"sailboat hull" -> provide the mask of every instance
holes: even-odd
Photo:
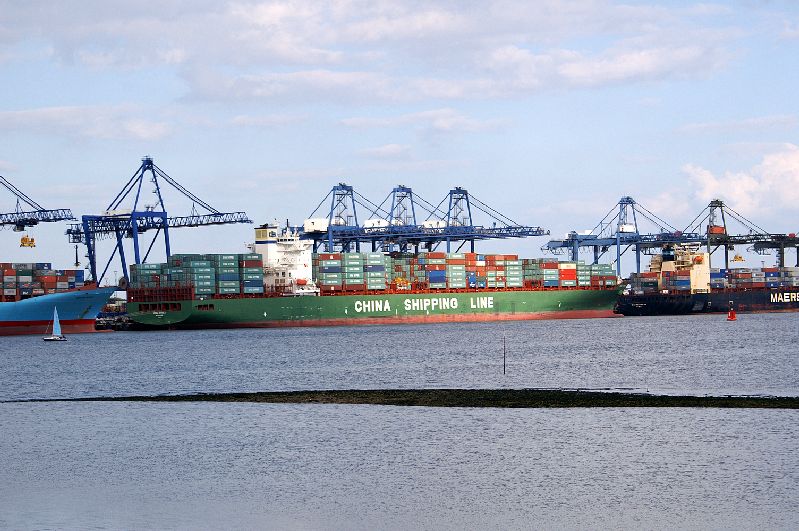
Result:
[[[53,311],[56,306],[59,313],[62,335],[95,332],[95,318],[116,289],[112,287],[49,294],[14,302],[0,303],[0,336],[36,334],[37,335],[46,335],[52,332]]]

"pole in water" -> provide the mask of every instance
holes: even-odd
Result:
[[[503,375],[506,374],[506,337],[504,331],[503,334]]]

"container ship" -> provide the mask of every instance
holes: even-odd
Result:
[[[616,300],[618,280],[609,264],[588,265],[577,262],[559,262],[554,259],[519,259],[517,255],[428,252],[413,254],[369,252],[312,253],[312,243],[288,229],[280,231],[275,223],[256,228],[255,242],[246,254],[174,254],[167,263],[131,265],[127,310],[134,327],[142,329],[172,328],[177,329],[310,326],[611,317]]]
[[[62,330],[65,334],[91,332],[95,331],[95,318],[114,292],[115,288],[98,288],[92,283],[84,283],[84,270],[54,270],[50,263],[0,263],[0,279],[3,289],[0,299],[0,336],[32,334],[45,334],[52,325],[53,310],[57,308],[60,318]]]
[[[664,248],[662,254],[653,256],[648,271],[631,275],[629,283],[619,297],[615,311],[626,316],[649,316],[715,312],[725,313],[731,310],[738,312],[764,312],[799,311],[799,267],[777,267],[714,269],[709,267],[710,254],[699,251],[698,246],[684,245]]]

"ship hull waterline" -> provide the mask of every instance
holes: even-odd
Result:
[[[731,304],[736,313],[776,313],[799,312],[799,287],[729,291],[688,294],[662,294],[656,293],[637,295],[620,295],[615,311],[626,316],[642,316],[685,315],[699,313],[728,313]]]
[[[472,294],[454,293],[399,295],[346,295],[315,297],[289,297],[242,299],[219,299],[179,301],[181,309],[162,311],[140,311],[146,304],[129,304],[129,313],[139,329],[269,328],[286,327],[347,326],[537,320],[603,318],[620,317],[612,311],[617,296],[614,290],[575,290],[571,291],[488,292]]]

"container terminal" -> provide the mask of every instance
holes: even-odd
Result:
[[[137,328],[185,328],[322,325],[594,317],[724,311],[732,304],[740,311],[798,310],[799,256],[796,267],[785,266],[786,255],[799,246],[796,234],[771,234],[715,199],[686,229],[680,230],[626,196],[591,231],[573,231],[544,245],[541,250],[555,255],[568,253],[568,260],[476,252],[476,242],[550,235],[544,228],[518,224],[458,186],[436,204],[425,200],[403,185],[396,186],[381,203],[372,202],[344,183],[336,184],[301,225],[270,223],[257,226],[249,252],[173,254],[170,247],[170,229],[234,223],[253,223],[244,212],[223,212],[211,207],[145,157],[138,169],[100,215],[84,215],[66,231],[71,243],[85,245],[89,273],[85,283],[77,270],[51,270],[48,264],[6,264],[14,272],[15,293],[5,292],[2,307],[47,295],[52,276],[68,289],[101,285],[113,260],[119,259],[123,273],[119,288],[127,291],[127,315],[123,322]],[[730,253],[742,245],[757,253],[778,255],[775,267],[750,268],[730,267]],[[168,216],[162,191],[171,188],[192,201],[190,216]],[[16,215],[0,215],[2,222],[33,226],[34,222],[70,220],[72,216],[57,218],[36,203],[37,218],[26,218],[18,204]],[[621,278],[621,257],[631,249],[635,253],[636,270],[626,281]],[[97,240],[110,239],[117,244],[105,264],[98,263]],[[167,260],[157,264],[147,259],[160,236]],[[158,203],[145,207],[139,198],[148,181]],[[119,304],[105,309],[106,322],[121,322]],[[721,249],[725,268],[710,268],[711,257]],[[744,231],[737,235],[728,228],[728,219],[743,223]],[[641,271],[641,255],[651,256],[649,271]],[[125,239],[133,240],[133,256],[125,254]],[[578,259],[582,250],[592,250],[592,261]],[[479,224],[472,214],[486,216],[488,223]],[[32,239],[26,235],[20,245],[29,245]],[[643,222],[657,227],[647,233]],[[741,261],[737,252],[731,263]]]

